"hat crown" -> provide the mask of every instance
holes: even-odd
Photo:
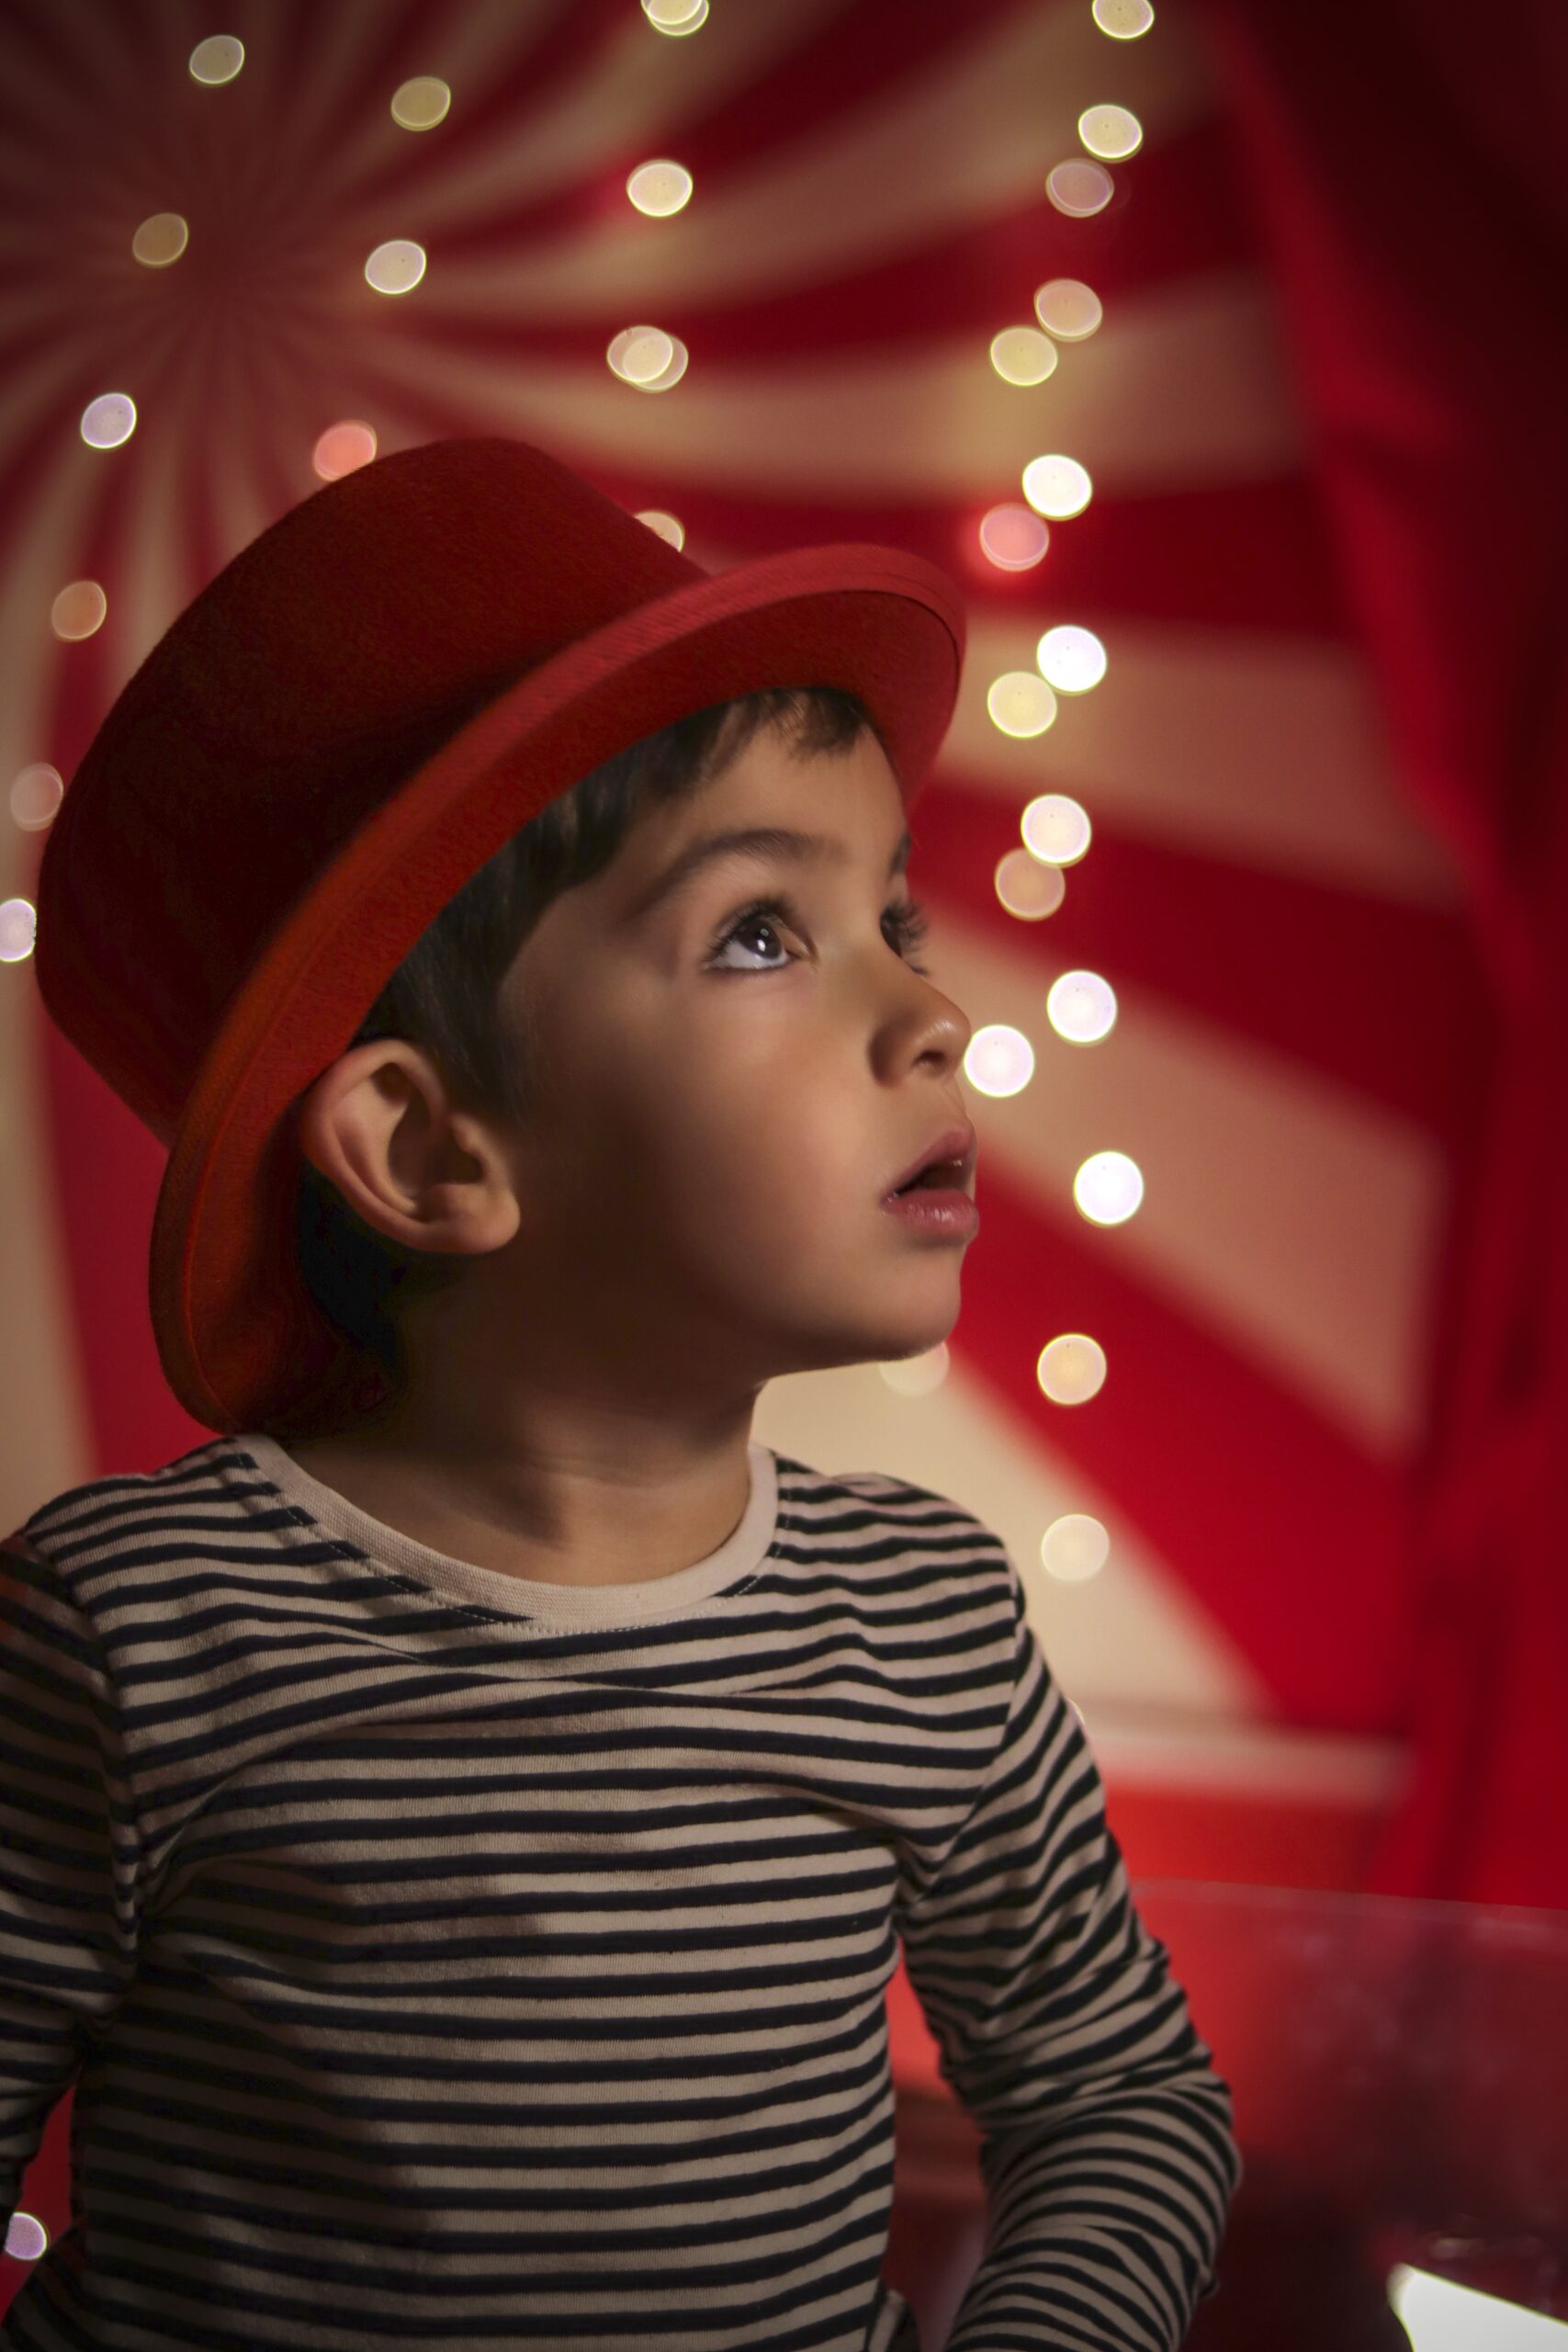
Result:
[[[166,1144],[223,1009],[281,919],[373,812],[483,705],[568,646],[638,606],[708,576],[688,558],[548,454],[512,439],[475,436],[425,444],[375,461],[309,495],[243,548],[185,609],[124,687],[75,771],[40,864],[36,970],[48,1012],[158,1138]]]

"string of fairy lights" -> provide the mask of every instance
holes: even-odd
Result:
[[[1093,630],[1071,621],[1055,623],[1039,637],[1033,669],[1010,671],[991,681],[985,702],[991,724],[1012,740],[1039,739],[1055,724],[1063,704],[1097,689],[1108,673],[1106,647]],[[998,902],[1019,922],[1043,922],[1064,904],[1069,871],[1088,854],[1093,833],[1088,811],[1069,795],[1049,791],[1031,798],[1020,816],[1020,845],[1002,855],[993,874]],[[1005,574],[1032,571],[1044,560],[1053,532],[1086,513],[1094,492],[1088,469],[1069,453],[1052,449],[1023,465],[1017,495],[993,504],[977,526],[984,562]],[[1058,276],[1035,288],[1031,320],[1002,325],[989,340],[988,365],[1003,382],[1032,397],[1101,326],[1104,307],[1093,288],[1076,277]],[[1044,194],[1066,221],[1101,213],[1116,193],[1112,171],[1142,147],[1143,127],[1126,107],[1097,100],[1077,116],[1080,153],[1057,158],[1044,174]],[[669,326],[636,322],[614,335],[604,356],[614,377],[643,396],[668,394],[688,376],[689,351]],[[1109,1037],[1118,1019],[1116,992],[1102,973],[1077,968],[1058,975],[1044,998],[1047,1022],[1064,1043],[1087,1049]],[[1091,1333],[1057,1333],[1040,1349],[1034,1374],[1042,1395],[1058,1407],[1081,1406],[1100,1394],[1109,1372],[1106,1351]],[[964,1076],[977,1093],[997,1102],[1019,1095],[1034,1077],[1035,1051],[1021,1029],[998,1022],[976,1030],[964,1056]],[[1145,1179],[1127,1153],[1105,1148],[1083,1161],[1073,1181],[1073,1202],[1086,1220],[1103,1228],[1123,1224],[1142,1204]],[[1098,1574],[1111,1553],[1109,1531],[1093,1514],[1077,1511],[1055,1519],[1040,1541],[1041,1564],[1053,1577],[1075,1582]],[[636,165],[625,182],[627,203],[649,220],[675,220],[694,200],[694,174],[675,158],[657,155]],[[373,424],[354,416],[331,423],[314,441],[310,463],[321,481],[335,480],[376,458],[379,442]],[[366,285],[388,300],[406,299],[426,277],[427,253],[416,240],[396,237],[377,244],[363,264]],[[35,761],[17,775],[9,791],[12,820],[26,832],[47,829],[62,802],[64,781],[51,763]],[[448,118],[453,90],[439,75],[420,75],[401,82],[389,102],[393,121],[411,135],[428,134]],[[57,640],[79,643],[102,628],[109,606],[100,582],[77,579],[58,590],[50,617]],[[79,421],[83,443],[103,452],[124,447],[137,428],[136,403],[128,392],[109,390],[90,400]],[[142,220],[130,242],[135,263],[152,271],[176,266],[190,243],[186,218],[170,210]],[[228,34],[198,41],[187,60],[193,81],[216,89],[233,82],[246,63],[243,43]],[[711,0],[639,0],[648,27],[662,39],[689,39],[708,21]],[[1089,0],[1094,25],[1113,43],[1143,38],[1155,23],[1151,0]],[[0,962],[20,963],[33,953],[37,914],[28,899],[0,901]],[[878,1369],[891,1387],[912,1396],[940,1386],[949,1370],[946,1347]],[[677,514],[650,506],[637,517],[680,548],[685,531]]]

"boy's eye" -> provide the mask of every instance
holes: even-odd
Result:
[[[798,931],[800,926],[793,907],[786,899],[775,897],[751,902],[741,913],[730,920],[715,942],[708,962],[710,967],[733,971],[777,971],[785,967],[782,962],[745,965],[737,963],[720,964],[718,960],[732,942],[754,936],[758,931],[773,931],[775,923]],[[910,949],[924,938],[929,929],[929,917],[922,903],[912,899],[896,902],[885,911],[884,922],[891,927],[893,945],[908,961]],[[931,977],[925,967],[911,962],[911,968],[924,977]]]

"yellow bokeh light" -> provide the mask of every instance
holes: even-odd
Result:
[[[51,606],[51,628],[56,637],[65,641],[79,641],[93,636],[102,625],[107,614],[107,595],[99,583],[89,579],[70,583],[57,594]]]
[[[1048,684],[1034,673],[1020,671],[1005,673],[994,681],[987,691],[987,708],[993,724],[1003,733],[1015,738],[1032,738],[1043,732],[1052,725],[1056,715],[1056,700]]]
[[[1142,1204],[1145,1187],[1141,1170],[1129,1156],[1112,1149],[1094,1154],[1080,1166],[1074,1180],[1074,1200],[1081,1214],[1093,1224],[1109,1227],[1124,1223]]]
[[[1046,1530],[1040,1545],[1041,1563],[1050,1576],[1061,1581],[1083,1581],[1100,1572],[1110,1554],[1110,1536],[1102,1523],[1089,1514],[1077,1513],[1061,1516]]]
[[[221,85],[234,79],[243,68],[245,54],[243,43],[233,36],[220,35],[208,38],[199,42],[190,54],[187,67],[192,78],[201,84],[212,86]]]
[[[1033,307],[1042,326],[1059,341],[1070,343],[1085,340],[1095,333],[1101,322],[1103,311],[1099,296],[1083,281],[1071,278],[1054,278],[1036,289]]]
[[[1060,868],[1032,856],[1026,847],[1007,852],[994,868],[994,884],[997,899],[1009,913],[1022,921],[1036,922],[1045,919],[1060,907],[1066,896],[1066,880]]]
[[[24,898],[17,897],[0,901],[0,962],[19,963],[33,954],[36,936],[36,910],[31,902]]]
[[[1047,176],[1046,192],[1052,204],[1058,210],[1072,218],[1090,217],[1103,209],[1114,194],[1114,181],[1101,164],[1074,158],[1055,165]]]
[[[710,0],[642,0],[644,12],[649,23],[663,34],[679,37],[694,32],[707,20]]]
[[[1101,975],[1090,971],[1075,970],[1061,975],[1047,994],[1046,1011],[1052,1028],[1066,1042],[1086,1046],[1100,1043],[1113,1029],[1118,1013],[1114,991]]]
[[[1040,864],[1063,867],[1078,863],[1087,853],[1092,837],[1090,821],[1086,811],[1077,800],[1061,793],[1039,796],[1029,803],[1021,820],[1021,831],[1026,849]]]
[[[1113,39],[1129,40],[1140,37],[1147,32],[1155,21],[1155,11],[1149,0],[1092,0],[1092,18],[1101,31]]]
[[[96,397],[85,410],[80,424],[81,437],[87,446],[104,449],[120,447],[131,436],[138,420],[135,403],[128,393],[111,392]]]
[[[1129,109],[1114,105],[1100,105],[1086,109],[1077,121],[1080,140],[1088,152],[1098,158],[1113,161],[1124,159],[1136,152],[1143,142],[1142,124]]]
[[[1058,353],[1048,336],[1035,329],[1021,325],[1001,330],[991,341],[990,358],[994,369],[1007,383],[1030,388],[1047,379],[1058,364]]]
[[[638,512],[636,518],[679,550],[683,548],[685,540],[684,527],[676,516],[663,510],[645,510]]]
[[[623,331],[613,339],[605,353],[610,368],[623,380],[644,391],[660,391],[679,381],[685,371],[689,356],[683,342],[656,327],[641,324]]]
[[[64,789],[62,773],[49,763],[34,763],[22,769],[12,783],[9,798],[11,816],[19,829],[28,831],[43,831],[51,822],[61,805]]]
[[[378,438],[372,425],[361,419],[342,420],[325,429],[316,441],[312,453],[312,469],[322,481],[338,480],[376,458]]]
[[[445,81],[435,76],[419,76],[405,81],[399,86],[390,102],[391,115],[400,127],[417,132],[434,127],[444,120],[451,106],[451,89]]]
[[[375,248],[366,263],[365,279],[376,291],[390,296],[401,296],[416,288],[425,275],[426,256],[423,249],[415,242],[409,240],[390,240]]]
[[[1037,1365],[1037,1382],[1043,1394],[1058,1404],[1076,1405],[1090,1400],[1104,1385],[1108,1366],[1103,1350],[1090,1336],[1079,1333],[1067,1333],[1054,1339],[1042,1351]]]
[[[1031,507],[1052,519],[1066,519],[1085,511],[1092,496],[1092,481],[1081,462],[1063,454],[1054,453],[1033,458],[1024,469],[1021,485]]]
[[[692,175],[683,166],[668,159],[655,159],[635,168],[627,177],[626,193],[633,206],[650,218],[668,218],[681,211],[692,197],[694,186]]]
[[[1037,646],[1037,663],[1042,675],[1058,693],[1077,694],[1090,691],[1102,681],[1108,669],[1105,647],[1092,630],[1071,625],[1059,625],[1044,632]]]
[[[1035,1055],[1025,1034],[1007,1023],[987,1024],[974,1033],[964,1056],[964,1077],[976,1091],[990,1099],[1007,1099],[1021,1092],[1033,1075]]]
[[[183,255],[188,243],[188,226],[183,216],[172,211],[151,215],[139,225],[132,239],[132,255],[143,266],[155,268],[167,266]]]

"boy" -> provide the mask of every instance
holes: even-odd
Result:
[[[1204,2296],[1240,2166],[1227,2091],[1130,1895],[1089,1747],[1040,1650],[1003,1546],[950,1499],[887,1476],[829,1476],[750,1440],[755,1397],[781,1373],[923,1351],[953,1328],[971,1212],[886,1204],[917,1166],[974,1158],[958,1085],[970,1025],[914,959],[905,816],[953,709],[963,619],[942,575],[890,549],[804,549],[711,578],[561,466],[514,441],[463,439],[402,451],[303,501],[209,585],[127,686],[73,782],[40,871],[37,971],[49,1012],[171,1148],[152,1238],[152,1309],[170,1384],[216,1438],[156,1472],[100,1479],[48,1501],[8,1541],[3,1558],[0,2158],[9,2196],[74,2070],[73,2216],[0,2326],[14,2352],[455,2345],[918,2352],[913,2312],[881,2279],[893,2174],[885,1993],[901,1942],[953,2087],[984,2132],[990,2236],[950,2346],[1175,2347]]]

